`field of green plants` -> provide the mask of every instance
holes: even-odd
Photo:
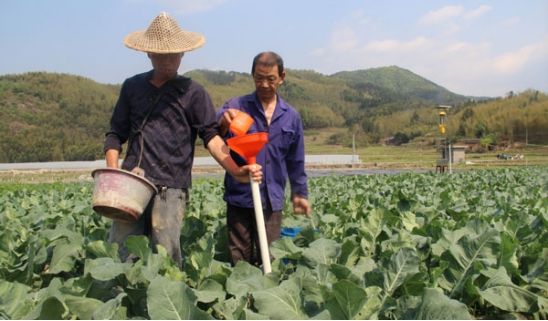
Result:
[[[153,252],[144,236],[130,238],[126,245],[141,259],[134,264],[120,263],[115,245],[106,242],[111,221],[98,215],[91,208],[93,183],[0,184],[0,319],[438,319],[547,319],[548,312],[548,166],[530,166],[516,168],[468,171],[450,174],[408,173],[389,175],[313,177],[309,182],[313,214],[311,218],[290,215],[290,204],[286,204],[284,226],[303,228],[294,238],[281,238],[272,245],[272,272],[264,276],[261,268],[244,263],[231,267],[227,255],[222,179],[195,179],[181,237],[184,265],[181,272],[163,249]]]

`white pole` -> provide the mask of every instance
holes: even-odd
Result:
[[[253,200],[254,205],[257,228],[258,232],[261,257],[263,265],[263,270],[265,275],[271,272],[271,266],[269,250],[264,219],[262,207],[262,203],[260,194],[259,183],[253,180],[251,172],[249,174],[251,184]]]
[[[451,144],[449,144],[449,172],[451,175],[452,171],[452,159]]]
[[[354,162],[355,146],[355,134],[353,134],[352,139],[353,137],[352,142],[352,168],[354,168]]]

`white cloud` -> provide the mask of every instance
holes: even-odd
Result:
[[[461,6],[447,6],[435,11],[431,11],[419,19],[419,24],[424,25],[437,24],[445,22],[450,18],[454,17],[459,16],[464,12],[464,8]]]
[[[367,44],[363,48],[363,50],[369,52],[406,52],[419,50],[423,48],[429,44],[429,40],[424,37],[418,37],[414,39],[409,41],[401,41],[393,39],[384,40],[380,41],[373,41]]]
[[[521,19],[519,18],[521,17],[512,17],[514,18],[510,18],[502,22],[502,25],[514,25],[519,23]]]
[[[350,17],[359,24],[361,24],[363,25],[371,23],[372,19],[364,16],[363,10],[357,10],[350,13]]]
[[[457,42],[451,43],[439,51],[433,49],[428,60],[423,59],[405,67],[412,71],[446,88],[452,92],[469,95],[503,95],[506,90],[523,90],[527,80],[522,84],[515,82],[525,75],[533,68],[543,68],[547,65],[548,49],[548,38],[538,43],[524,46],[514,51],[507,52],[497,55],[493,53],[494,45],[486,41],[477,43]],[[441,47],[439,43],[435,43],[436,47]]]
[[[355,36],[355,33],[353,29],[349,27],[342,27],[334,30],[331,36],[330,47],[332,51],[346,51],[354,49],[358,45],[358,41]]]
[[[461,26],[456,23],[452,22],[450,22],[445,24],[443,29],[440,30],[440,35],[445,37],[448,36],[456,34],[461,30]]]
[[[312,56],[321,56],[325,55],[326,50],[323,48],[319,48],[315,49],[308,53]]]
[[[442,53],[446,54],[450,54],[464,50],[468,45],[467,43],[463,42],[458,42],[448,46],[446,49],[442,50]]]
[[[487,12],[493,9],[492,7],[486,5],[482,5],[476,9],[466,12],[463,17],[466,19],[474,19],[478,18]]]
[[[444,46],[444,45],[437,44],[444,49],[440,49],[439,53],[445,55],[455,55],[447,58],[458,60],[464,60],[469,61],[470,59],[474,59],[488,56],[492,46],[491,42],[484,41],[479,43],[473,44],[475,43],[459,42],[449,43]]]
[[[390,66],[395,65],[409,70],[444,87],[453,92],[466,95],[489,96],[503,95],[507,90],[519,90],[530,83],[539,80],[526,78],[531,74],[531,70],[537,70],[536,74],[542,74],[539,70],[548,65],[548,35],[541,41],[512,49],[506,41],[502,43],[496,38],[474,33],[477,37],[467,37],[467,33],[456,37],[452,36],[461,30],[474,29],[481,30],[480,19],[493,9],[488,6],[481,6],[468,11],[459,6],[448,6],[422,16],[419,22],[428,29],[424,35],[416,35],[406,39],[394,35],[383,37],[376,33],[364,32],[364,25],[356,22],[362,21],[370,25],[378,23],[374,20],[363,19],[362,11],[353,12],[351,25],[348,18],[332,30],[327,46],[310,51],[307,63],[321,67],[314,69],[325,74],[329,74],[343,70],[356,70]],[[520,18],[514,17],[498,24],[515,24],[520,22]]]
[[[526,64],[530,61],[535,52],[539,50],[539,45],[530,45],[520,48],[518,51],[505,53],[494,58],[492,64],[494,70],[500,73],[505,74],[510,74],[515,73],[523,69]]]
[[[435,11],[431,11],[419,19],[418,24],[424,26],[439,25],[443,25],[443,28],[439,30],[441,36],[445,37],[457,34],[462,28],[461,24],[463,19],[468,20],[477,19],[492,9],[492,7],[485,5],[483,5],[473,10],[467,11],[461,6],[447,6]]]
[[[495,44],[488,41],[475,42],[455,41],[445,39],[427,38],[422,36],[406,41],[391,39],[372,41],[361,44],[355,39],[346,51],[331,47],[317,49],[311,52],[309,57],[314,60],[319,59],[317,64],[322,66],[318,72],[329,74],[343,70],[354,70],[365,69],[395,65],[408,70],[456,93],[465,95],[490,96],[503,95],[506,91],[521,89],[511,82],[535,65],[545,66],[548,55],[548,37],[543,42],[531,45],[524,46],[515,51],[508,52],[495,56]]]

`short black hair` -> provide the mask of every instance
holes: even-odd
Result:
[[[256,55],[253,61],[251,73],[251,75],[253,75],[255,71],[255,67],[259,64],[264,66],[271,67],[275,65],[277,65],[278,69],[278,73],[280,77],[281,77],[284,70],[284,66],[283,59],[277,54],[273,52],[269,51],[270,52],[263,52]]]

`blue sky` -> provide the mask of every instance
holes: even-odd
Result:
[[[65,0],[3,0],[0,6],[0,53],[0,75],[39,71],[66,73],[83,76],[101,83],[118,84],[131,75],[149,70],[151,66],[146,54],[126,48],[121,41],[130,32],[145,29],[160,12],[165,11],[175,18],[183,29],[203,33],[207,40],[205,46],[184,56],[179,73],[199,69],[250,72],[252,58],[259,52],[269,50],[278,52],[284,59],[287,69],[312,70],[328,75],[338,72],[390,66],[405,68],[457,94],[494,97],[503,96],[510,91],[519,92],[530,89],[548,92],[548,0],[447,1],[443,0],[405,1],[346,0],[342,1],[302,0],[257,1],[253,0],[99,0],[87,1]]]

